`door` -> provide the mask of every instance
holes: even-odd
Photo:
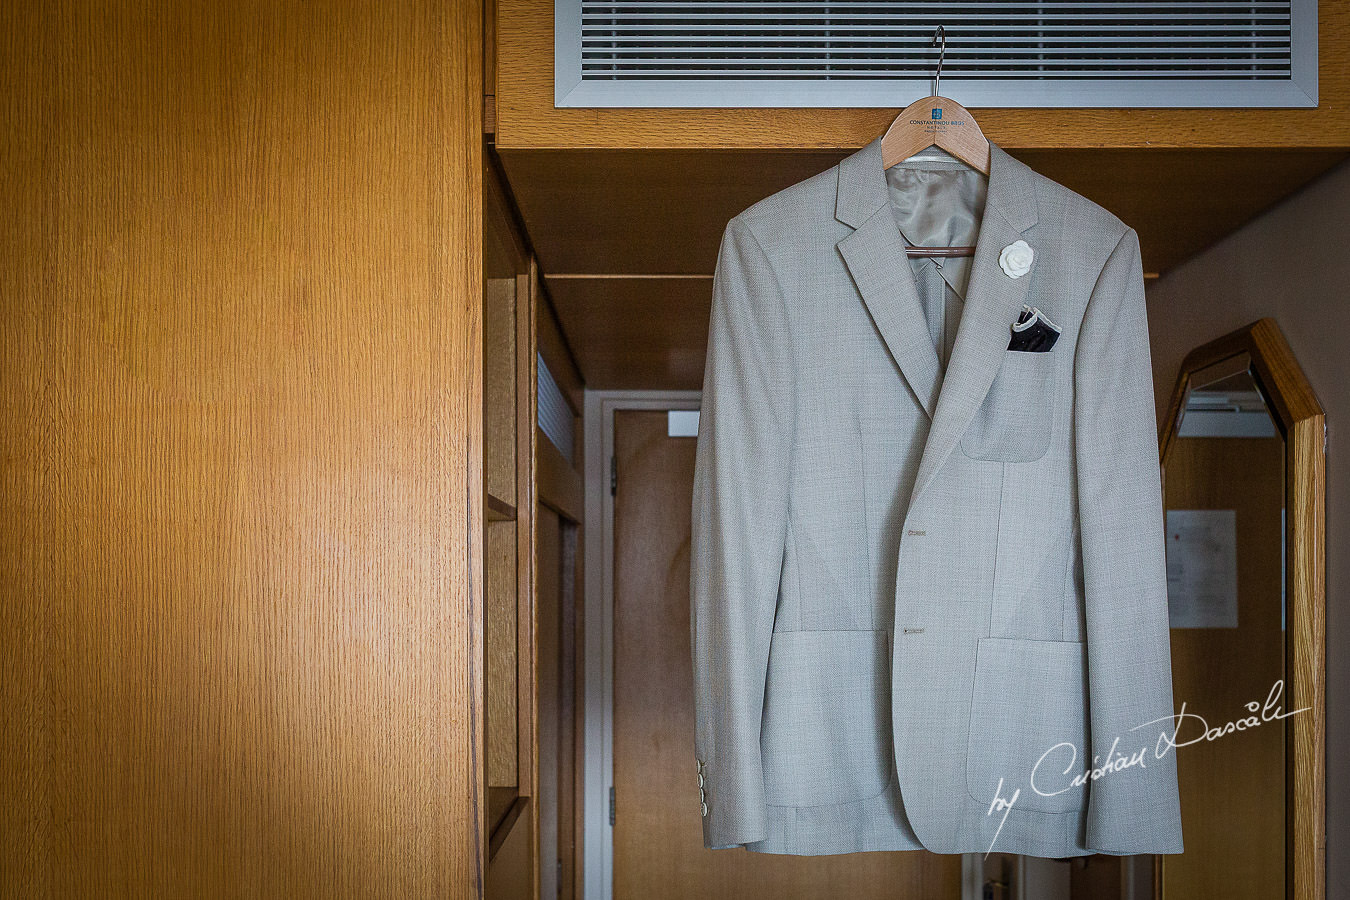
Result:
[[[961,858],[918,852],[880,852],[808,857],[704,849],[695,770],[689,603],[689,558],[695,437],[669,437],[666,411],[618,410],[614,417],[615,493],[614,498],[613,745],[614,820],[613,833],[613,897],[617,900],[677,898],[878,898],[958,898]]]

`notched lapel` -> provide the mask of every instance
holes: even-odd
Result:
[[[1038,251],[1037,241],[1024,235],[1038,220],[1035,198],[1034,172],[991,142],[991,165],[989,189],[979,231],[965,303],[911,497],[911,504],[921,495],[959,441],[988,392],[1007,351],[1011,325],[1023,305],[1031,280],[1036,277],[1039,253],[1034,256],[1030,272],[1016,279],[1005,274],[997,261],[1004,247],[1020,238],[1027,239],[1034,251]]]
[[[931,419],[934,413],[940,383],[938,358],[909,266],[903,241],[888,204],[877,208],[853,233],[836,243],[871,317],[919,404]]]

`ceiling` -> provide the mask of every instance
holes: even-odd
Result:
[[[588,388],[605,389],[698,389],[701,382],[713,270],[722,231],[728,220],[758,200],[832,166],[851,151],[652,150],[507,150],[499,154],[562,329]],[[1009,152],[1041,173],[1111,210],[1139,233],[1146,277],[1155,277],[1207,247],[1344,159],[1346,151],[1322,149],[1045,149]]]

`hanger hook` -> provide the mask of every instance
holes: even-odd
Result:
[[[932,92],[934,96],[940,96],[940,75],[945,55],[945,47],[946,43],[945,30],[943,26],[939,24],[930,45],[938,45],[940,41],[940,55],[936,71],[933,80],[933,87]]]

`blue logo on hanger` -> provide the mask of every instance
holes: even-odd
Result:
[[[937,120],[941,119],[941,115],[942,111],[940,108],[935,108],[931,110],[933,120]]]

